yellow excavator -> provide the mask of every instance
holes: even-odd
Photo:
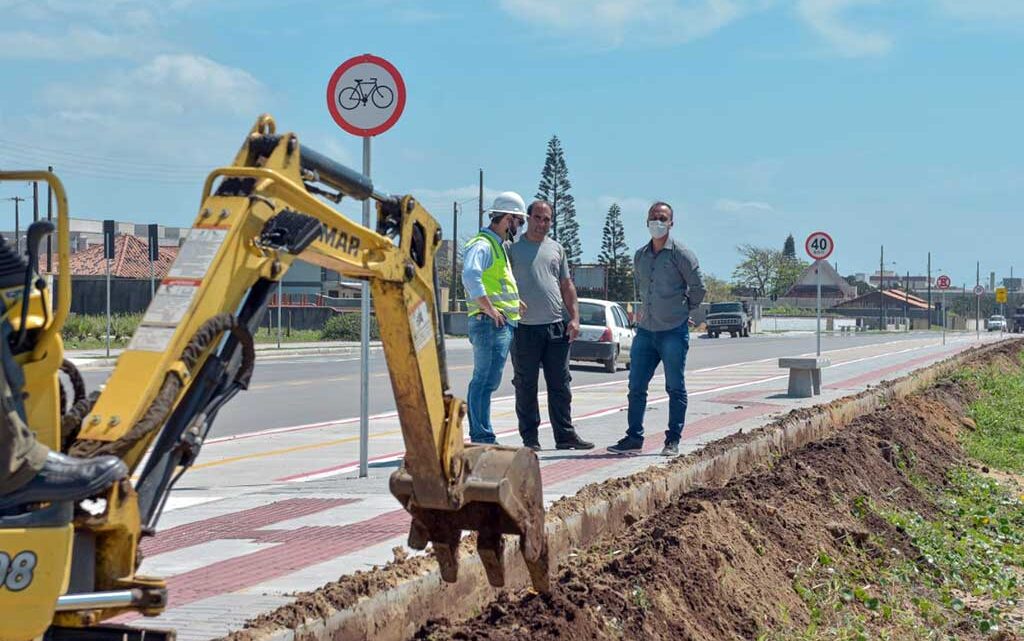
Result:
[[[69,224],[66,191],[53,173],[38,171],[0,172],[0,181],[46,181],[57,200],[58,273],[55,296],[35,270],[39,243],[55,227],[43,220],[29,229],[24,278],[0,288],[3,332],[10,358],[23,373],[23,418],[49,448],[80,457],[117,455],[133,475],[86,501],[21,505],[0,513],[0,641],[174,639],[173,631],[147,631],[103,622],[127,612],[158,616],[168,602],[165,580],[138,574],[140,538],[152,534],[173,485],[196,459],[220,407],[249,384],[255,361],[252,335],[267,309],[268,299],[293,260],[300,259],[370,283],[406,450],[402,466],[390,477],[390,490],[412,516],[409,545],[420,550],[431,544],[444,581],[456,581],[462,530],[477,532],[477,547],[491,584],[504,585],[503,534],[515,534],[535,589],[548,590],[548,557],[538,458],[527,448],[465,445],[461,425],[466,406],[449,389],[434,260],[441,238],[440,224],[411,196],[393,196],[378,191],[366,177],[302,145],[294,133],[277,134],[275,121],[267,114],[259,117],[231,166],[215,169],[205,180],[199,213],[175,260],[101,393],[87,395],[77,372],[64,358],[60,332],[70,307]],[[375,230],[360,226],[330,206],[345,197],[376,202]],[[60,379],[62,369],[74,383],[66,393]]]

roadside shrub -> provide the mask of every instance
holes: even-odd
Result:
[[[360,315],[356,313],[336,313],[326,321],[320,333],[321,340],[335,340],[358,341],[360,337]],[[370,340],[376,340],[380,338],[379,328],[376,317],[371,314],[370,321]]]

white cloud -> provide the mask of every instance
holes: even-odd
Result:
[[[879,4],[885,0],[797,0],[797,13],[803,21],[841,55],[852,58],[859,57],[881,56],[887,54],[893,46],[892,38],[884,34],[859,30],[847,24],[840,15],[859,6]]]
[[[768,203],[756,201],[741,201],[730,199],[720,199],[715,202],[715,208],[717,211],[733,213],[738,212],[774,212],[774,207]]]
[[[137,49],[141,43],[131,36],[111,35],[89,27],[79,27],[75,26],[60,34],[39,33],[25,30],[0,32],[0,59],[38,59],[68,61],[74,61],[92,58],[114,57],[127,55]]]
[[[513,16],[552,31],[578,33],[589,41],[612,46],[620,46],[628,43],[649,44],[677,44],[702,38],[739,19],[750,12],[767,4],[771,0],[563,0],[556,2],[549,0],[501,0],[501,7]]]
[[[79,85],[50,85],[44,92],[44,101],[49,105],[66,113],[69,106],[74,106],[75,113],[90,112],[116,117],[184,115],[190,113],[226,112],[240,114],[257,113],[266,94],[264,86],[249,73],[240,69],[223,65],[202,56],[190,54],[163,54],[155,57],[145,64],[132,70],[112,74],[104,81]]]
[[[1024,3],[1020,0],[936,0],[939,7],[951,16],[963,19],[984,21],[1019,20],[1024,19]]]

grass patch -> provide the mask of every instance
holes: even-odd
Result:
[[[980,398],[970,406],[969,414],[976,424],[976,429],[967,432],[962,442],[969,456],[991,467],[1013,473],[1024,473],[1024,370],[1010,373],[989,369],[965,372],[960,375],[973,382],[981,392]],[[1024,354],[1019,354],[1018,358],[1024,368]]]
[[[870,515],[883,518],[906,536],[916,553],[912,559],[873,535],[867,545],[849,545],[839,560],[821,552],[811,564],[794,572],[793,587],[812,615],[810,624],[799,629],[775,630],[758,637],[762,641],[781,641],[785,639],[855,641],[874,639],[952,640],[962,638],[966,629],[983,636],[1021,628],[1020,604],[1024,591],[1018,580],[1024,570],[1024,496],[990,478],[962,468],[953,471],[939,501],[943,518],[931,521],[914,512],[880,508],[863,497],[853,501],[851,512],[866,523]]]

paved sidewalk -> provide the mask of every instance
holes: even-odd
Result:
[[[157,536],[144,541],[142,572],[169,578],[170,608],[158,619],[124,616],[120,620],[150,627],[175,628],[183,641],[198,641],[224,635],[257,614],[289,602],[295,592],[313,589],[346,573],[388,562],[395,546],[404,546],[409,519],[387,490],[387,479],[402,455],[402,438],[395,414],[385,413],[371,418],[369,478],[358,479],[358,418],[249,433],[208,441],[199,460],[172,495]],[[735,431],[755,429],[787,411],[855,393],[978,344],[972,335],[951,337],[946,347],[935,337],[838,349],[827,353],[834,365],[823,373],[823,396],[813,399],[790,399],[785,396],[787,372],[779,369],[774,358],[687,372],[690,403],[681,451],[686,453]],[[597,442],[601,448],[590,452],[543,451],[540,455],[547,504],[572,493],[587,484],[629,474],[664,460],[659,456],[667,399],[660,374],[652,383],[648,414],[648,437],[643,455],[632,457],[611,456],[602,449],[622,436],[625,428],[625,381],[613,381],[574,388],[575,419],[582,435]],[[503,397],[493,402],[494,421],[502,443],[518,445],[513,398]],[[553,446],[546,423],[541,432],[542,445]],[[983,343],[1000,338],[985,336]]]

